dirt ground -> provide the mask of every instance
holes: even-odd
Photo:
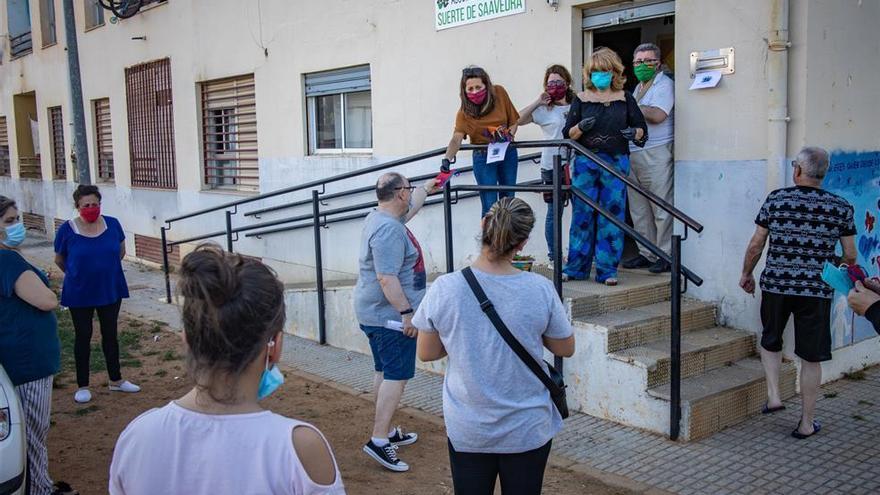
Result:
[[[72,352],[72,331],[68,314],[61,312],[59,316],[59,330],[62,340],[62,373],[56,378],[49,443],[50,471],[54,479],[67,481],[83,495],[106,493],[112,452],[118,435],[131,420],[148,409],[162,406],[189,390],[182,359],[182,343],[177,335],[165,330],[160,323],[121,318],[120,333],[123,376],[142,386],[142,392],[135,394],[109,393],[96,327],[92,356],[92,402],[86,405],[76,404],[72,399],[76,389]],[[311,422],[326,435],[333,448],[348,494],[452,494],[444,428],[436,422],[406,414],[398,414],[394,421],[421,435],[417,443],[400,449],[401,458],[411,465],[408,473],[392,473],[381,467],[360,450],[372,425],[372,402],[324,384],[308,380],[287,369],[285,385],[263,402],[265,406],[277,413]],[[598,494],[605,495],[631,493],[605,484],[586,475],[549,466],[544,483],[545,493],[564,495]]]

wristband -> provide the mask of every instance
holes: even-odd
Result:
[[[408,309],[403,311],[400,311],[400,315],[404,316],[410,314],[414,313],[413,307]]]

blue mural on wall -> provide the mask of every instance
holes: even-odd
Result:
[[[823,185],[826,189],[847,199],[854,207],[857,232],[856,239],[856,246],[858,253],[858,263],[865,268],[869,276],[880,276],[880,226],[877,219],[880,214],[880,151],[858,152],[835,151],[831,154],[829,171]],[[847,308],[845,296],[835,293],[832,318],[832,334],[834,347],[839,348],[877,335],[868,321],[855,315]]]

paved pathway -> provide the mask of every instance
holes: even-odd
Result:
[[[554,441],[554,453],[559,464],[617,482],[633,480],[631,487],[650,487],[682,494],[842,494],[852,495],[880,493],[880,367],[865,371],[861,380],[844,379],[824,386],[817,407],[817,415],[824,423],[823,431],[811,440],[799,441],[788,436],[798,421],[799,400],[787,401],[788,410],[766,417],[756,417],[700,441],[685,443],[671,442],[659,436],[586,415],[576,413],[566,421],[565,429]],[[371,390],[372,362],[368,356],[327,346],[321,346],[301,338],[288,336],[285,342],[285,362],[295,368],[362,392]],[[122,307],[128,315],[165,322],[173,328],[181,328],[178,309],[159,302],[164,295],[164,284],[161,273],[134,263],[124,262],[132,296]],[[417,369],[417,375],[408,386],[403,401],[405,405],[436,415],[442,415],[441,387],[443,377]],[[30,238],[22,252],[36,264],[49,267],[52,257],[51,245],[44,240]]]

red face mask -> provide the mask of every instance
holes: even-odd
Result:
[[[80,209],[80,215],[82,219],[88,223],[95,223],[101,214],[101,210],[100,206],[95,206],[93,207],[84,207]]]
[[[553,101],[561,100],[566,97],[568,88],[567,86],[553,85],[547,85],[546,91]]]
[[[474,104],[479,105],[483,104],[487,96],[488,92],[486,88],[484,88],[478,92],[472,93],[467,93],[466,95],[469,101]]]

